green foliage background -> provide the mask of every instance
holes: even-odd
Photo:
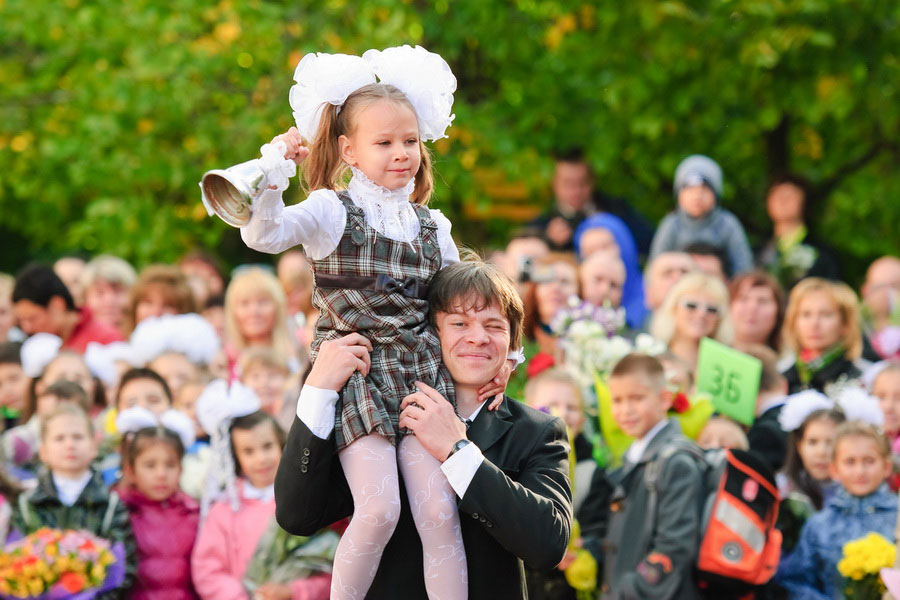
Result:
[[[576,145],[585,147],[605,191],[630,199],[654,221],[672,208],[671,177],[677,162],[689,153],[704,152],[721,161],[726,175],[725,205],[737,213],[757,241],[767,236],[763,194],[768,176],[789,167],[812,179],[821,197],[815,213],[821,235],[837,248],[852,279],[872,256],[898,252],[897,227],[900,219],[900,4],[894,0],[727,0],[584,2],[557,0],[402,1],[398,0],[241,1],[161,0],[0,0],[0,269],[14,270],[31,258],[53,258],[63,252],[112,252],[140,264],[171,260],[197,244],[215,250],[229,262],[261,259],[243,247],[236,232],[203,212],[196,184],[204,170],[232,165],[255,156],[260,145],[292,124],[287,98],[295,65],[306,51],[351,52],[406,43],[423,45],[447,58],[460,82],[451,137],[435,146],[439,185],[434,203],[454,218],[458,241],[477,246],[504,242],[511,219],[547,202],[552,153]],[[300,200],[295,184],[287,198]]]

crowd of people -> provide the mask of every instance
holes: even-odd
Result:
[[[193,251],[174,264],[136,268],[118,256],[68,257],[0,276],[0,408],[3,418],[0,470],[0,537],[10,545],[47,528],[85,530],[122,548],[125,576],[108,597],[228,600],[351,598],[720,598],[723,577],[735,597],[829,598],[840,594],[843,545],[873,531],[894,542],[900,479],[900,258],[888,255],[872,262],[858,295],[842,278],[833,251],[814,235],[809,189],[800,177],[775,178],[765,193],[772,238],[754,252],[739,219],[720,205],[726,175],[711,157],[685,157],[673,175],[674,209],[655,227],[626,201],[599,193],[589,164],[578,152],[558,157],[553,180],[554,206],[482,261],[459,258],[465,232],[428,204],[434,181],[425,141],[441,139],[450,125],[456,79],[440,56],[407,45],[357,56],[309,54],[298,64],[290,99],[297,125],[260,149],[269,187],[256,197],[241,236],[250,248],[279,255],[275,266],[245,265],[226,273],[213,255]],[[761,372],[752,424],[720,415],[699,382],[707,338],[754,357]],[[721,550],[732,566],[759,559],[740,589],[734,570],[721,571],[706,545],[714,527],[731,523],[745,542]],[[285,207],[281,195],[300,163],[310,192],[300,205]],[[702,510],[720,487],[733,496],[709,515]],[[0,594],[27,596],[27,587],[1,579]],[[712,456],[724,456],[737,471],[715,471]]]
[[[893,540],[900,478],[894,468],[900,436],[900,258],[885,256],[872,262],[858,296],[839,276],[837,264],[827,247],[810,240],[803,182],[794,176],[774,180],[766,196],[774,237],[753,255],[739,222],[718,204],[723,175],[712,159],[696,156],[683,161],[675,177],[676,208],[656,231],[624,201],[613,201],[596,192],[589,164],[576,155],[558,160],[553,185],[556,204],[547,215],[525,226],[489,258],[515,283],[524,305],[525,363],[511,376],[509,394],[563,419],[573,435],[573,505],[582,533],[555,571],[528,571],[531,598],[575,598],[566,574],[578,553],[588,551],[600,567],[599,585],[609,597],[688,597],[699,522],[658,523],[665,541],[634,538],[647,487],[633,469],[644,469],[678,431],[668,424],[673,392],[692,398],[700,341],[708,336],[759,358],[763,365],[756,420],[751,428],[713,415],[694,437],[701,446],[743,449],[758,453],[777,474],[784,539],[779,571],[764,593],[834,595],[842,544],[874,530]],[[0,278],[0,398],[4,418],[1,532],[10,541],[44,526],[99,528],[106,510],[115,509],[104,534],[128,547],[130,597],[239,598],[250,588],[257,598],[327,598],[338,524],[303,542],[312,548],[288,578],[265,579],[264,561],[278,539],[272,486],[285,435],[294,417],[299,391],[310,366],[309,349],[317,316],[312,304],[313,276],[304,253],[294,248],[279,255],[275,268],[242,265],[227,276],[213,255],[193,251],[174,265],[150,265],[139,272],[117,256],[64,257],[51,266],[34,264]],[[623,361],[609,374],[613,420],[636,443],[622,456],[598,459],[597,447],[603,444],[595,392],[567,370],[565,332],[556,327],[559,314],[583,304],[625,311],[619,334],[649,333],[666,347],[656,359]],[[210,436],[226,421],[237,473],[233,503],[220,499],[200,515],[209,470],[219,463]],[[701,492],[700,471],[688,461],[664,468],[659,511],[682,514]],[[623,526],[610,517],[609,495],[624,492]],[[873,412],[863,398],[843,399],[849,387],[878,399]],[[860,475],[851,465],[867,461],[877,466]],[[633,472],[624,480],[618,463]]]

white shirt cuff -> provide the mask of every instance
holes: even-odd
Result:
[[[308,385],[304,385],[301,390],[297,405],[297,417],[309,428],[312,433],[321,439],[327,439],[334,429],[335,411],[335,405],[339,396],[336,391],[318,388]]]
[[[252,206],[253,216],[265,220],[274,220],[282,216],[284,209],[281,191],[267,188],[254,200]]]
[[[442,463],[441,468],[451,486],[459,498],[463,498],[474,476],[484,459],[482,452],[475,443],[470,442],[452,456]]]

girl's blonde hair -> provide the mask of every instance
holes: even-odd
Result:
[[[364,109],[379,101],[385,101],[407,107],[416,115],[415,110],[406,95],[394,86],[380,83],[374,83],[362,87],[349,95],[343,105],[339,106],[328,104],[323,108],[320,123],[314,140],[310,140],[310,153],[302,166],[305,192],[323,188],[333,190],[342,189],[345,175],[348,167],[341,158],[339,140],[342,135],[351,136],[356,128],[358,115]],[[418,144],[421,155],[421,164],[414,177],[415,189],[409,200],[417,204],[427,205],[434,187],[431,156],[420,137]]]
[[[712,336],[716,340],[725,344],[729,344],[733,341],[734,333],[729,311],[729,296],[728,291],[723,282],[718,278],[699,271],[686,273],[668,293],[660,308],[653,313],[649,329],[650,334],[657,339],[667,344],[671,342],[674,336],[676,327],[675,310],[685,295],[695,292],[701,292],[712,297],[718,306],[719,310],[719,317],[717,326]]]
[[[891,454],[890,444],[887,438],[876,426],[860,421],[848,421],[840,425],[836,431],[833,446],[833,454],[832,461],[836,460],[839,443],[845,438],[860,437],[871,439],[875,444],[879,455],[883,458],[890,458]]]
[[[798,353],[802,350],[796,331],[796,321],[799,315],[799,307],[803,300],[812,293],[821,292],[827,294],[837,307],[841,317],[845,330],[842,342],[845,350],[845,356],[850,360],[855,360],[861,356],[862,350],[862,339],[858,306],[858,299],[854,291],[847,285],[841,282],[834,282],[819,278],[808,278],[799,282],[793,289],[790,294],[785,317],[783,331],[784,345],[791,350]]]
[[[232,279],[226,291],[225,302],[226,336],[229,341],[238,351],[242,351],[249,346],[238,326],[235,314],[236,305],[241,298],[250,293],[260,291],[268,295],[276,307],[275,323],[273,324],[271,345],[279,354],[290,357],[296,355],[296,350],[291,338],[287,315],[287,306],[285,294],[280,284],[275,276],[260,268],[249,268],[241,272]]]

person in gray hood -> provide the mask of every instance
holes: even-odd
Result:
[[[718,205],[722,192],[723,180],[721,167],[711,158],[701,155],[693,155],[684,159],[676,169],[673,189],[678,203],[677,209],[666,216],[661,223],[651,244],[650,255],[651,260],[660,253],[670,251],[680,251],[692,243],[701,242],[720,248],[727,258],[726,270],[730,277],[753,268],[753,256],[743,227],[734,214]]]

